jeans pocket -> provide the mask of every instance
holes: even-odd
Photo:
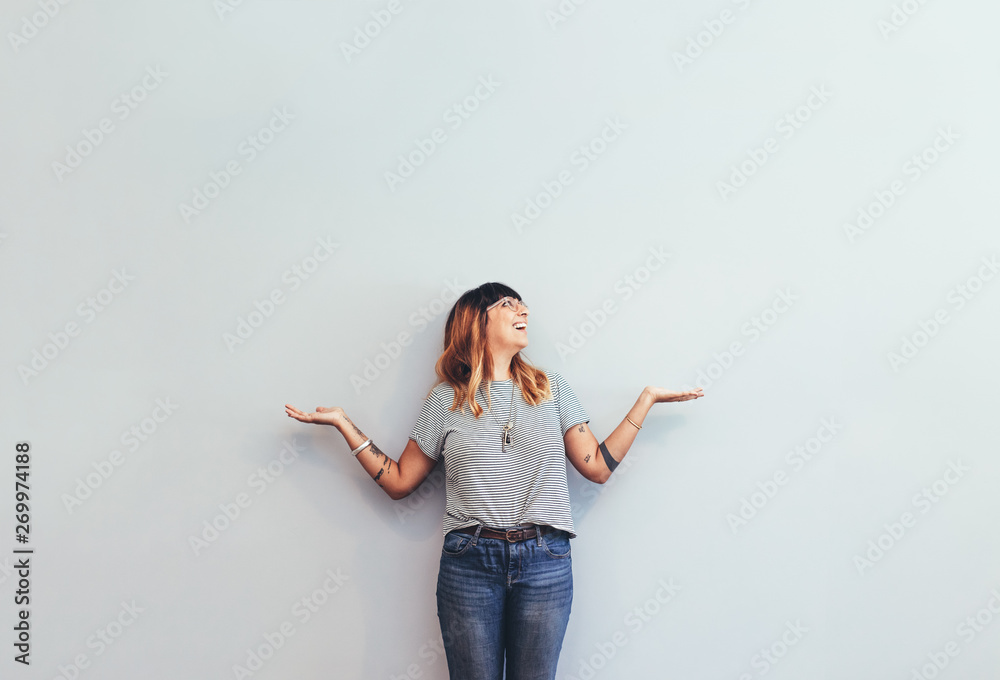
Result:
[[[462,555],[471,545],[473,536],[456,531],[451,531],[444,537],[444,541],[442,551],[445,555],[454,556]]]
[[[569,558],[571,554],[571,550],[569,534],[562,530],[554,530],[542,535],[541,539],[543,551],[551,557],[560,559]]]

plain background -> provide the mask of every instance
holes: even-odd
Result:
[[[705,387],[704,399],[653,407],[624,464],[604,487],[568,471],[579,537],[573,543],[575,598],[559,678],[665,678],[992,679],[1000,662],[997,423],[1000,280],[985,263],[1000,255],[996,218],[998,9],[988,2],[569,2],[241,2],[102,3],[14,0],[2,8],[0,254],[3,343],[0,615],[9,643],[15,618],[13,451],[16,441],[31,441],[32,665],[15,664],[7,644],[0,676],[35,678],[235,678],[260,653],[252,678],[447,678],[434,602],[444,500],[440,473],[406,501],[393,502],[364,474],[335,430],[294,422],[282,407],[339,406],[390,455],[398,458],[434,375],[450,295],[495,279],[512,285],[531,306],[529,360],[565,375],[602,439],[619,423],[645,385]],[[342,581],[332,596],[321,591],[329,570]],[[318,603],[304,622],[302,597]],[[117,618],[133,600],[141,614]]]

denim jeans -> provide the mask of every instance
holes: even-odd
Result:
[[[479,536],[480,526],[474,536],[452,530],[444,538],[436,593],[438,613],[451,680],[503,680],[506,653],[506,680],[553,680],[570,613],[573,591],[570,539],[566,531],[558,530],[516,543]]]

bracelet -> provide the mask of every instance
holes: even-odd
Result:
[[[351,451],[352,455],[357,456],[358,453],[373,442],[369,437],[362,445]]]
[[[619,461],[616,461],[610,454],[604,442],[600,442],[599,446],[601,453],[606,464],[612,473],[619,464]]]
[[[643,428],[642,427],[633,422],[628,416],[626,416],[626,420],[638,429],[640,430]]]

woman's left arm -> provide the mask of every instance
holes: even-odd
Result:
[[[703,389],[699,389],[683,392],[674,392],[661,388],[646,386],[626,416],[604,442],[600,444],[585,422],[568,429],[564,437],[566,455],[577,470],[588,480],[603,484],[610,478],[613,469],[627,454],[645,417],[653,404],[658,403],[690,400],[703,397]],[[610,463],[605,461],[606,456],[610,458]]]

